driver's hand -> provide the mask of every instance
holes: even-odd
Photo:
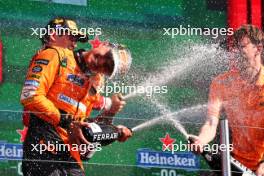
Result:
[[[189,142],[188,147],[190,150],[191,151],[195,153],[198,153],[199,154],[203,152],[203,147],[204,145],[201,141],[198,136],[194,135],[189,135],[189,139],[188,137]]]
[[[82,144],[88,144],[86,145],[90,144],[85,138],[82,132],[82,127],[89,127],[89,123],[85,122],[74,121],[70,124],[70,128],[68,130],[69,142],[72,144],[77,144],[78,146]]]
[[[115,116],[114,115],[122,110],[126,103],[123,99],[122,95],[120,94],[114,94],[111,98],[112,103],[111,107],[107,112],[106,110],[106,114],[110,114],[111,116]]]
[[[132,136],[132,131],[128,128],[122,125],[118,125],[117,127],[120,131],[121,129],[121,135],[119,139],[117,140],[120,142],[124,142],[129,138]]]

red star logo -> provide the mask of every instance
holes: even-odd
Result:
[[[100,41],[98,36],[97,36],[93,39],[95,40],[90,40],[89,42],[92,46],[92,48],[96,48],[100,46],[99,45],[103,42]]]
[[[171,138],[169,134],[167,133],[165,137],[166,138],[159,138],[159,140],[163,143],[162,148],[163,151],[169,147],[170,150],[172,150],[172,146],[174,145],[172,145],[175,141],[175,139]]]
[[[20,142],[24,142],[28,129],[29,128],[24,126],[23,130],[18,129],[18,130],[15,131],[19,134],[20,134]]]

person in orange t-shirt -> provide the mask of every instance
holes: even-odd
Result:
[[[237,69],[232,69],[216,77],[211,83],[208,104],[208,110],[207,119],[205,123],[202,127],[199,135],[194,139],[194,143],[196,152],[202,152],[203,150],[201,146],[207,144],[214,139],[219,121],[220,113],[223,109],[228,119],[232,137],[233,150],[231,154],[234,158],[247,167],[252,170],[255,171],[258,176],[264,175],[264,104],[264,82],[263,49],[263,34],[261,30],[252,25],[243,25],[234,33],[235,49],[234,47],[238,61]]]

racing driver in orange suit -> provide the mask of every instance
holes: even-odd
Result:
[[[86,144],[90,144],[84,137],[82,131],[82,127],[89,127],[89,123],[83,120],[90,115],[93,108],[104,110],[101,116],[113,116],[122,109],[125,103],[119,96],[115,94],[110,98],[106,98],[100,95],[96,91],[96,87],[102,75],[110,75],[112,71],[113,63],[107,56],[110,48],[103,44],[85,53],[86,63],[88,72],[84,72],[78,64],[74,56],[74,51],[77,42],[84,38],[85,34],[81,33],[73,20],[65,18],[55,18],[49,22],[45,29],[52,29],[50,33],[42,37],[43,47],[32,59],[27,74],[21,94],[21,103],[28,112],[30,117],[27,121],[28,131],[23,146],[23,154],[22,171],[25,176],[47,176],[70,175],[74,176],[85,175],[79,152],[75,150],[61,151],[48,150],[41,153],[32,147],[40,144],[47,145],[48,143],[59,144]],[[117,126],[122,132],[122,137],[118,141],[125,141],[132,135],[130,130],[126,127],[121,125]],[[58,29],[62,29],[69,33],[57,33]]]

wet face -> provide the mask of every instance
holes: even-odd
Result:
[[[65,37],[69,37],[68,38],[67,42],[68,40],[67,48],[71,50],[74,50],[77,46],[77,42],[78,38],[73,36],[74,35],[68,35]]]
[[[242,76],[247,79],[251,80],[254,79],[259,72],[261,67],[261,55],[262,47],[253,44],[247,36],[245,36],[240,40],[237,52],[238,52],[239,59],[238,63],[238,67]]]
[[[96,54],[96,56],[95,54],[91,63],[90,62],[91,66],[91,71],[93,71],[97,73],[101,73],[105,75],[110,76],[113,71],[114,66],[114,62],[113,62],[112,58],[109,57],[108,54],[107,54],[103,56],[99,54]]]
[[[112,74],[114,67],[114,63],[112,55],[110,51],[110,48],[104,45],[102,45],[97,48],[93,49],[90,53],[88,52],[84,54],[85,62],[86,62],[89,69],[93,72],[97,73],[101,73],[105,75],[109,76]]]

